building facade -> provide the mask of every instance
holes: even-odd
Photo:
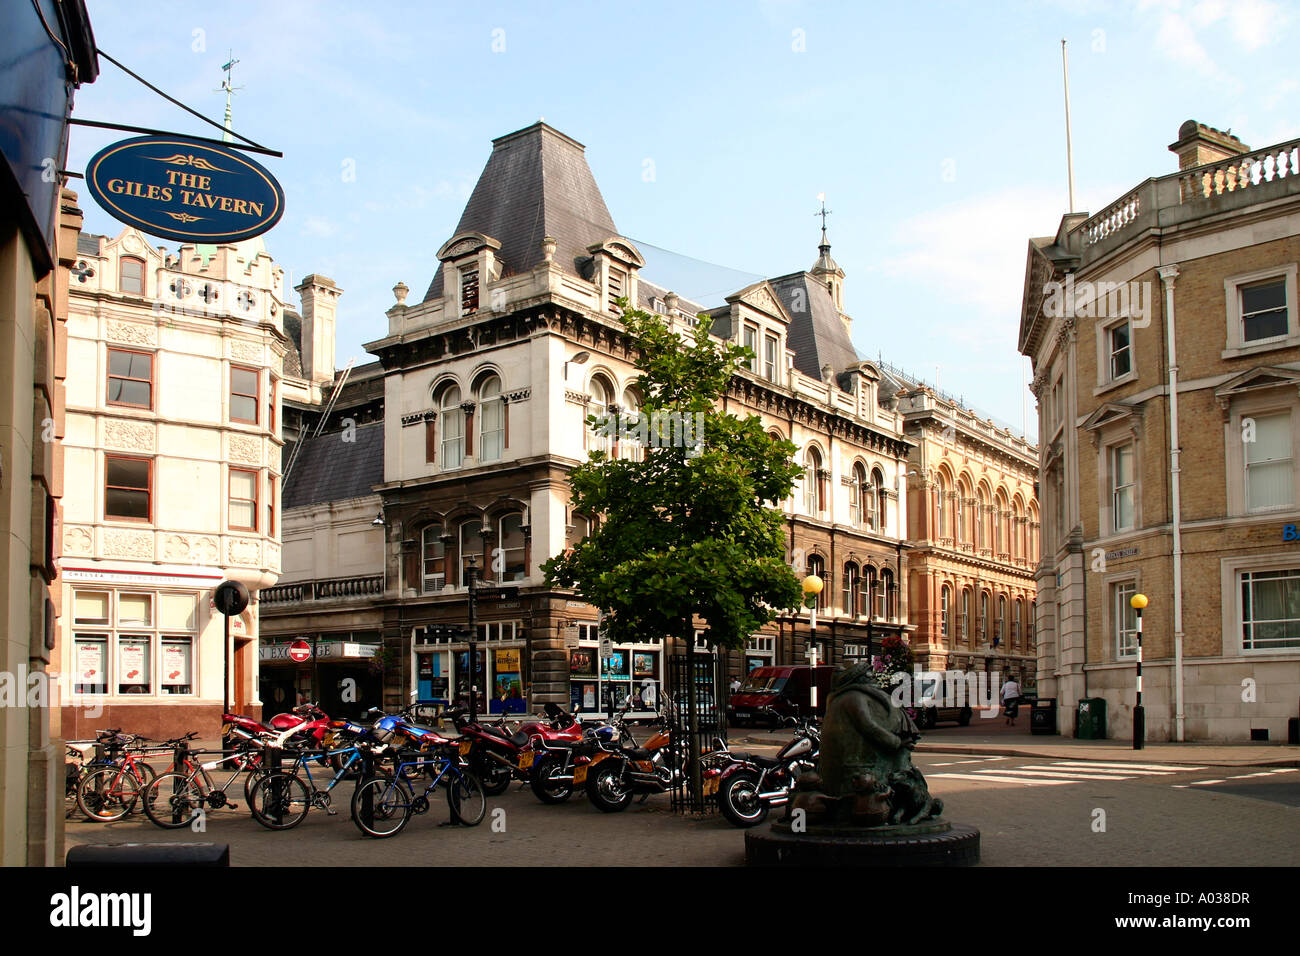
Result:
[[[174,254],[128,227],[115,237],[80,235],[70,280],[68,338],[67,432],[62,445],[67,479],[59,575],[65,608],[53,657],[74,695],[62,715],[64,735],[89,737],[97,727],[118,726],[159,739],[196,729],[215,734],[224,703],[243,713],[258,714],[258,604],[231,618],[228,650],[224,618],[212,604],[213,589],[224,580],[240,580],[253,595],[274,583],[280,570],[280,392],[288,341],[283,331],[283,275],[258,239],[222,246],[184,245]]]
[[[578,514],[569,506],[568,472],[597,448],[635,456],[637,446],[593,432],[586,416],[638,408],[633,359],[623,338],[616,299],[625,298],[687,333],[702,312],[712,319],[712,335],[753,349],[754,361],[735,376],[722,403],[728,412],[759,415],[770,433],[794,441],[807,472],[785,506],[791,562],[800,574],[814,571],[825,579],[815,634],[807,613],[784,615],[727,661],[734,674],[765,663],[806,663],[812,646],[824,664],[868,656],[886,635],[908,632],[903,576],[906,558],[908,441],[896,399],[881,395],[879,368],[858,358],[850,339],[851,319],[841,311],[843,275],[824,236],[813,268],[752,284],[711,307],[685,301],[641,275],[645,263],[636,246],[618,234],[578,142],[541,123],[498,139],[453,235],[439,248],[434,278],[418,302],[398,283],[384,336],[366,345],[379,363],[337,375],[334,406],[287,406],[303,440],[286,487],[286,571],[283,583],[268,593],[264,614],[266,635],[354,635],[358,645],[379,628],[385,701],[463,699],[473,681],[491,710],[520,710],[550,701],[602,710],[631,696],[639,713],[649,711],[673,649],[657,634],[601,657],[596,638],[597,612],[580,595],[546,587],[539,565],[585,536],[598,516]],[[492,592],[478,600],[478,656],[453,632],[467,621],[467,569],[474,566]],[[348,535],[356,547],[328,545]]]
[[[995,698],[1000,682],[1013,675],[1027,687],[1033,686],[1037,659],[1034,634],[1035,568],[1038,562],[1039,513],[1036,494],[1037,450],[1022,437],[983,418],[937,390],[892,370],[886,372],[896,388],[907,437],[915,443],[908,465],[910,552],[907,583],[914,634],[911,641],[918,666],[931,671],[955,670],[989,672]]]
[[[81,216],[75,194],[64,188],[69,118],[78,86],[96,81],[99,60],[83,0],[58,3],[42,0],[6,11],[5,29],[0,37],[0,109],[5,121],[0,168],[0,482],[0,674],[0,866],[50,866],[63,862],[63,747],[58,720],[59,687],[52,678],[54,638],[61,607],[55,576],[61,501],[64,490],[59,441],[64,431],[63,407],[66,366],[67,275],[74,257]]]
[[[1111,737],[1130,736],[1136,684],[1137,626],[1128,601],[1136,591],[1148,594],[1142,641],[1146,735],[1152,740],[1283,740],[1300,698],[1300,571],[1294,526],[1300,515],[1295,450],[1300,439],[1300,326],[1295,277],[1300,253],[1300,154],[1296,140],[1253,152],[1231,135],[1188,120],[1170,148],[1179,157],[1179,171],[1147,180],[1097,214],[1066,215],[1055,235],[1029,242],[1019,346],[1033,361],[1040,420],[1039,476],[1045,513],[1038,596],[1040,694],[1061,699],[1061,732],[1074,730],[1073,708],[1080,698],[1105,699]]]

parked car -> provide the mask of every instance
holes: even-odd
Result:
[[[785,718],[813,716],[824,716],[826,701],[830,691],[833,668],[829,666],[784,665],[757,667],[748,674],[739,690],[731,695],[727,709],[728,722],[738,726],[753,723],[768,723],[779,725]],[[816,705],[812,701],[811,688],[817,688]]]
[[[955,695],[945,700],[944,686],[938,679],[928,678],[921,681],[920,695],[914,706],[916,723],[921,730],[934,728],[940,722],[955,722],[961,726],[968,726],[974,712],[965,696],[963,687],[961,696]],[[955,688],[956,682],[949,685]]]

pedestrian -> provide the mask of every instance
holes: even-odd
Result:
[[[1014,726],[1018,710],[1019,699],[1021,695],[1021,688],[1013,675],[1009,675],[1006,681],[1002,686],[1000,695],[1004,708],[1007,725]]]
[[[733,677],[730,683],[730,693],[738,693],[742,685],[742,683],[737,675]]]

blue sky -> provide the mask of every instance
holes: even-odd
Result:
[[[166,3],[88,0],[97,45],[170,93],[219,121],[224,110],[220,66],[235,51],[235,129],[286,154],[263,160],[286,189],[287,213],[264,241],[295,284],[308,272],[324,273],[343,286],[338,335],[339,366],[385,333],[392,286],[401,279],[421,297],[496,137],[542,118],[581,142],[616,224],[648,257],[647,277],[711,304],[754,279],[811,267],[818,243],[817,193],[826,192],[833,254],[846,273],[845,298],[857,348],[933,380],[985,411],[1019,427],[1026,407],[1025,367],[1016,344],[1027,239],[1053,233],[1067,205],[1060,39],[1069,40],[1076,208],[1095,212],[1139,181],[1177,169],[1168,147],[1186,118],[1228,129],[1255,148],[1300,136],[1300,85],[1294,52],[1300,8],[1267,0],[1093,0],[878,3],[786,2],[493,4],[306,2]],[[204,126],[102,61],[101,79],[77,93],[76,116],[205,135]],[[128,135],[75,127],[68,166],[78,171],[102,145]],[[116,233],[120,226],[84,196],[87,231]]]

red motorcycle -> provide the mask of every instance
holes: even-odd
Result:
[[[287,741],[291,746],[305,746],[322,749],[324,736],[330,731],[330,718],[315,704],[305,704],[294,708],[293,712],[274,715],[267,724],[247,716],[228,713],[223,714],[222,739],[234,738],[244,741],[260,740],[265,737],[282,735],[285,731],[297,728]]]
[[[575,743],[583,738],[583,729],[576,716],[568,714],[554,703],[544,704],[545,719],[525,722],[512,732],[502,721],[495,723],[470,722],[464,709],[448,711],[445,716],[451,718],[460,736],[460,752],[482,784],[485,795],[496,796],[505,791],[512,779],[531,780],[536,752],[533,746],[535,740],[561,745]]]

